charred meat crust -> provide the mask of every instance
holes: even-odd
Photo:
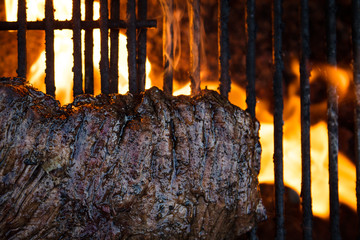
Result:
[[[0,175],[0,237],[8,239],[71,239],[75,238],[102,239],[232,239],[250,230],[255,222],[265,218],[265,211],[260,199],[257,176],[260,168],[260,147],[258,139],[259,124],[244,111],[233,105],[214,91],[205,90],[195,97],[182,96],[176,97],[166,95],[155,86],[138,96],[124,95],[100,95],[96,97],[85,95],[77,97],[73,103],[62,107],[53,98],[34,89],[19,79],[4,79],[0,80]]]

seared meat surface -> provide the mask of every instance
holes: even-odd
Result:
[[[124,95],[102,95],[95,97],[84,95],[77,97],[73,103],[63,107],[51,97],[36,90],[20,80],[0,79],[0,235],[2,239],[192,239],[232,239],[250,230],[255,222],[265,218],[265,213],[259,194],[257,177],[260,166],[260,147],[258,139],[259,124],[244,111],[233,105],[214,91],[203,90],[199,96],[168,96],[155,87],[138,96]]]

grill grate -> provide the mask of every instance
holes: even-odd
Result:
[[[282,85],[283,76],[282,43],[282,0],[275,0],[273,7],[273,50],[275,71],[274,74],[274,80],[273,84],[275,104],[274,109],[274,166],[275,188],[275,198],[276,220],[276,238],[280,240],[285,238],[284,225],[284,194],[283,171],[283,100],[283,83]]]
[[[312,207],[311,190],[310,147],[310,87],[309,83],[310,71],[309,60],[310,62],[310,40],[308,0],[301,0],[301,51],[300,72],[301,118],[301,139],[302,171],[302,183],[301,187],[303,215],[303,233],[304,239],[312,239]]]
[[[360,0],[352,0],[353,18],[353,25],[352,34],[354,62],[353,61],[354,70],[355,94],[356,98],[355,113],[356,145],[355,149],[356,157],[356,187],[357,205],[357,209],[358,221],[360,224]],[[360,227],[358,227],[358,238],[360,238]]]
[[[100,0],[100,20],[93,21],[93,0],[86,0],[85,21],[81,21],[80,0],[73,0],[73,10],[72,21],[59,21],[54,19],[54,9],[52,0],[45,0],[45,17],[44,21],[26,22],[26,0],[18,0],[18,22],[0,22],[0,30],[17,30],[18,38],[18,68],[17,73],[19,77],[26,78],[26,30],[44,30],[46,41],[46,93],[55,96],[54,73],[54,29],[73,29],[74,53],[74,96],[84,93],[94,94],[93,43],[93,29],[100,28],[101,36],[101,60],[100,64],[101,80],[101,91],[106,94],[117,92],[118,78],[118,39],[119,29],[127,28],[127,38],[129,77],[129,93],[138,94],[145,89],[146,34],[148,28],[156,27],[156,20],[147,20],[147,0],[138,0],[137,5],[138,16],[136,16],[136,0],[127,1],[127,20],[119,20],[120,0],[111,0],[110,19],[108,15],[108,0]],[[285,239],[283,163],[283,85],[282,34],[283,30],[282,13],[282,0],[273,0],[273,36],[274,74],[273,83],[275,103],[274,110],[274,150],[275,194],[276,222],[276,239]],[[300,59],[301,116],[302,178],[301,194],[303,214],[303,239],[312,239],[312,213],[310,159],[310,87],[309,83],[310,69],[310,40],[308,0],[301,0],[301,50]],[[336,86],[328,85],[328,113],[330,209],[331,233],[332,239],[340,239],[338,181],[338,107]],[[356,188],[358,219],[360,224],[360,83],[360,0],[352,0],[353,18],[353,33],[354,76],[356,100],[355,118],[356,126]],[[218,22],[219,68],[220,93],[227,98],[231,82],[229,71],[229,43],[228,22],[230,11],[229,0],[219,0]],[[246,22],[247,40],[246,73],[248,81],[247,92],[247,103],[250,114],[255,118],[255,60],[256,44],[255,0],[247,0],[246,6],[247,24]],[[200,79],[200,30],[200,0],[189,0],[190,22],[190,70],[191,88],[193,94],[199,92],[200,86],[196,84],[195,79]],[[173,90],[173,78],[174,36],[172,19],[164,15],[164,25],[169,23],[168,28],[164,28],[163,38],[164,64],[164,91],[171,94]],[[327,59],[329,64],[336,67],[336,5],[335,0],[327,0]],[[85,70],[84,74],[85,90],[83,91],[83,82],[81,44],[81,30],[85,30]],[[173,11],[173,0],[163,0],[163,7],[170,15]],[[249,239],[257,239],[255,229],[249,235]],[[108,48],[108,32],[110,28],[110,63]],[[360,237],[360,226],[357,233]]]
[[[230,11],[229,0],[224,0],[219,2],[219,27],[218,31],[219,37],[218,36],[219,46],[219,55],[220,63],[219,74],[220,84],[219,88],[220,90],[220,94],[226,97],[228,97],[230,90],[231,81],[229,73],[230,47],[229,49],[228,24]]]
[[[114,40],[118,33],[119,29],[127,29],[128,40],[129,64],[129,80],[130,92],[134,94],[138,93],[143,90],[144,84],[146,52],[146,35],[146,31],[139,30],[141,38],[136,39],[136,30],[156,27],[157,23],[156,20],[147,20],[146,15],[146,9],[142,7],[148,3],[145,1],[138,1],[139,6],[143,9],[139,13],[139,20],[136,19],[135,12],[136,8],[135,1],[128,1],[127,12],[128,19],[120,21],[118,12],[120,0],[111,0],[111,18],[108,17],[108,1],[104,0],[100,1],[100,20],[93,21],[93,1],[86,1],[85,16],[85,21],[81,21],[80,6],[80,0],[73,0],[73,14],[71,20],[59,21],[54,19],[54,9],[52,0],[45,0],[45,19],[42,21],[26,21],[26,0],[18,0],[18,22],[0,22],[0,30],[18,30],[18,68],[17,72],[19,77],[26,77],[26,30],[45,30],[46,52],[46,75],[45,79],[46,87],[46,93],[55,97],[54,70],[54,30],[65,29],[73,30],[74,54],[74,85],[73,94],[76,96],[83,93],[82,81],[81,52],[81,30],[85,30],[85,93],[93,94],[94,90],[93,63],[93,40],[92,33],[93,29],[99,28],[101,33],[101,59],[100,63],[101,81],[101,90],[104,94],[117,92],[118,66],[118,43]],[[108,29],[111,29],[111,53],[110,64],[108,60]],[[140,51],[136,52],[138,43]],[[137,79],[137,75],[141,77],[141,81]],[[137,81],[144,82],[138,85]]]
[[[329,169],[330,203],[330,221],[331,235],[333,239],[341,239],[340,235],[339,216],[339,205],[338,182],[338,148],[339,150],[338,141],[338,107],[337,92],[336,87],[331,84],[328,84],[327,95],[328,93],[328,125],[329,147]],[[337,65],[336,54],[336,5],[334,0],[328,0],[327,13],[327,60],[330,65],[335,66]]]
[[[92,29],[86,29],[85,32],[85,54],[84,52],[85,58],[85,93],[94,94],[94,78],[93,57],[93,33]],[[93,0],[87,0],[85,4],[85,21],[92,21],[94,13],[93,8]],[[112,44],[112,48],[114,47]]]

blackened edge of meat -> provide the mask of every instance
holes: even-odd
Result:
[[[123,95],[100,95],[96,97],[85,95],[78,96],[73,103],[63,107],[51,97],[32,88],[22,80],[2,78],[0,82],[0,175],[0,237],[8,239],[67,239],[78,238],[107,239],[233,239],[251,229],[255,222],[263,220],[266,216],[260,197],[257,177],[260,167],[260,145],[258,139],[259,124],[244,111],[230,103],[216,92],[205,90],[196,96],[169,96],[154,87],[139,96]]]

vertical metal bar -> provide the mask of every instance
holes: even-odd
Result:
[[[200,39],[201,35],[200,26],[200,0],[189,0],[188,3],[189,20],[190,36],[190,69],[191,91],[192,95],[200,93]]]
[[[255,64],[256,42],[256,33],[255,10],[255,0],[247,0],[247,6],[246,10],[247,18],[247,44],[246,67],[246,74],[248,82],[247,89],[247,96],[246,103],[247,101],[248,110],[252,117],[255,118],[256,95],[255,90],[255,77],[256,79],[255,70]]]
[[[310,87],[309,83],[310,69],[309,63],[310,55],[310,46],[309,17],[308,0],[301,0],[301,50],[300,73],[301,114],[301,140],[302,162],[302,177],[301,194],[303,214],[303,239],[309,240],[312,239],[312,210],[311,187],[311,172],[310,149]]]
[[[93,54],[93,29],[88,29],[86,30],[85,31],[85,93],[94,94],[94,75]],[[89,0],[85,1],[85,19],[89,21],[94,19],[93,18],[94,13],[93,10],[93,0]]]
[[[356,98],[355,115],[356,137],[356,186],[357,208],[358,222],[359,226],[357,227],[358,233],[357,239],[360,239],[360,0],[352,0],[353,18],[353,25],[352,34],[353,50],[354,60],[353,64],[354,68],[354,73],[355,92]]]
[[[246,90],[247,96],[246,101],[247,105],[247,109],[253,118],[255,118],[256,97],[255,86],[255,81],[256,77],[255,72],[255,65],[256,43],[256,33],[255,8],[256,10],[255,4],[255,0],[247,0],[246,9],[247,23],[246,21],[247,39],[247,44],[246,67],[246,73],[248,84]],[[256,233],[257,229],[256,224],[253,229],[249,233],[249,240],[257,240],[258,238]]]
[[[118,65],[119,65],[118,61],[119,57],[119,30],[117,29],[111,29],[110,32],[110,44],[111,48],[110,55],[110,93],[117,93],[118,91],[118,87],[119,69]],[[119,20],[120,18],[120,0],[111,0],[111,20]]]
[[[101,79],[101,92],[104,94],[108,94],[110,93],[109,88],[109,63],[108,42],[108,1],[106,0],[100,0],[100,31],[101,39],[100,37],[101,51],[100,69]]]
[[[145,28],[141,28],[140,30],[139,28],[138,41],[138,68],[137,72],[138,84],[139,90],[140,92],[145,90],[146,70],[146,49],[147,33],[147,29]],[[138,16],[139,20],[146,20],[147,18],[147,0],[138,0]]]
[[[219,3],[218,12],[218,33],[219,65],[220,92],[221,95],[227,98],[231,88],[231,81],[229,73],[229,67],[230,53],[229,44],[228,27],[229,13],[230,11],[229,0],[219,0],[218,5]]]
[[[18,0],[18,22],[19,26],[17,34],[18,48],[18,66],[17,73],[19,77],[26,78],[27,66],[26,42],[26,1],[24,0]]]
[[[284,195],[283,168],[283,92],[283,88],[282,84],[283,76],[282,47],[282,0],[274,0],[273,11],[273,50],[275,70],[274,75],[274,83],[273,85],[275,102],[274,111],[274,162],[275,184],[275,194],[276,228],[276,239],[280,240],[285,239],[284,222]]]
[[[174,47],[174,43],[173,20],[174,22],[173,15],[173,0],[167,0],[163,1],[159,1],[163,3],[163,15],[164,13],[163,20],[163,56],[164,68],[163,85],[163,89],[165,93],[172,94],[173,90],[173,75]]]
[[[55,97],[55,82],[54,78],[55,74],[54,63],[54,12],[53,1],[51,0],[46,0],[45,3],[45,38],[46,64],[46,68],[45,72],[46,74],[45,79],[46,89],[46,93],[54,97]]]
[[[128,0],[127,5],[127,40],[128,60],[129,82],[129,91],[130,93],[135,94],[139,93],[139,89],[137,83],[137,72],[136,51],[136,17],[135,0]]]
[[[328,86],[327,90],[328,98],[328,108],[327,112],[328,118],[328,126],[329,148],[329,177],[330,199],[330,225],[331,239],[341,239],[340,233],[339,218],[339,206],[338,183],[338,108],[337,91],[335,86],[328,81]],[[335,0],[328,0],[327,3],[327,57],[328,63],[334,67],[336,67],[337,63],[336,58],[336,5]]]
[[[82,66],[81,45],[81,19],[80,0],[73,0],[73,14],[72,18],[73,28],[73,48],[74,64],[73,68],[74,76],[73,97],[83,93],[82,78]]]

